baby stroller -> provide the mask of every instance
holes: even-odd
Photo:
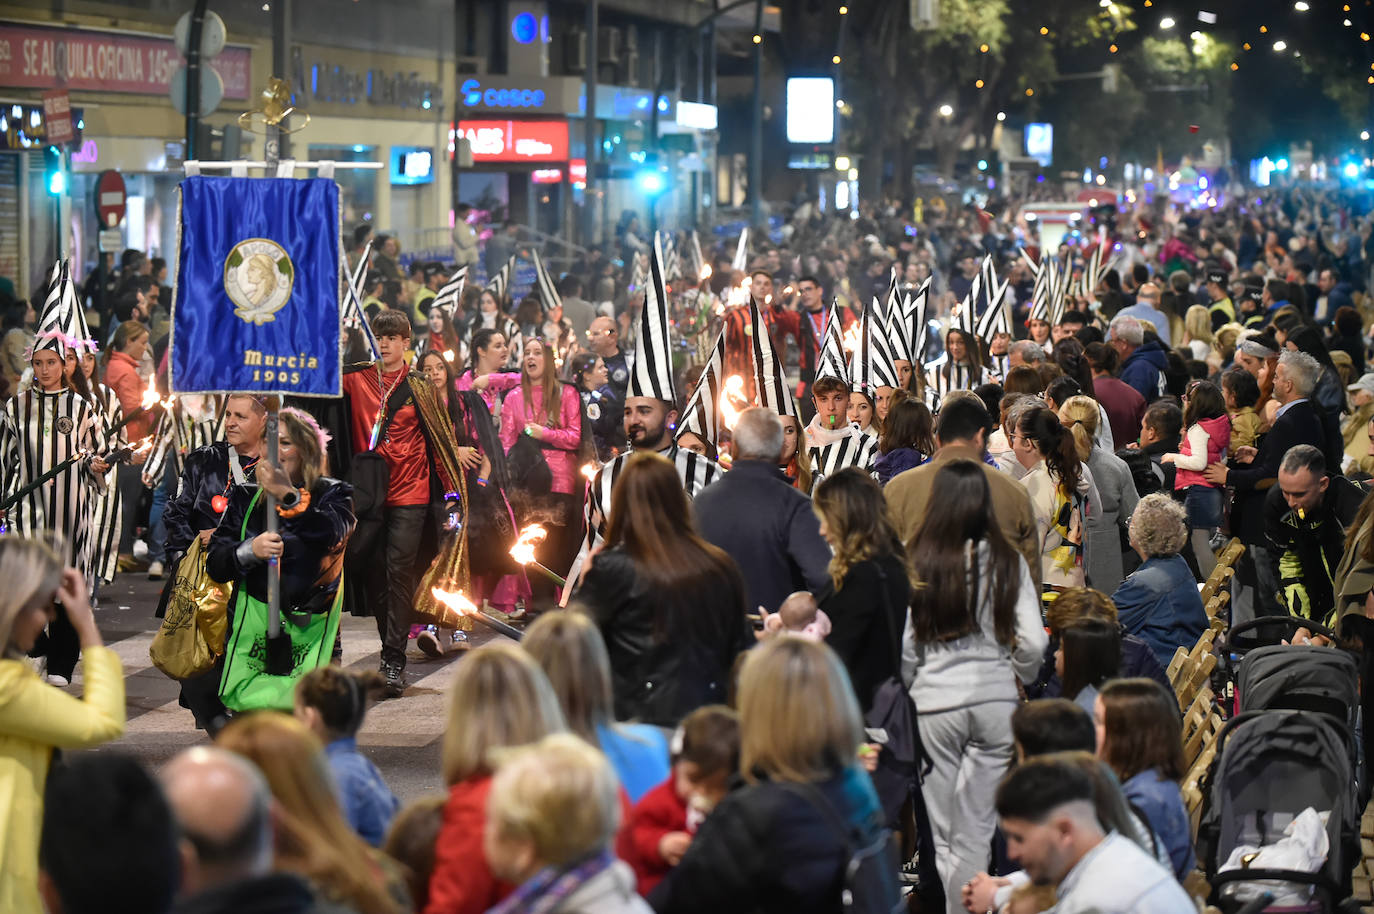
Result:
[[[1218,754],[1206,786],[1206,803],[1198,833],[1199,854],[1213,892],[1210,901],[1225,912],[1254,911],[1330,914],[1343,910],[1339,903],[1351,896],[1351,871],[1360,857],[1359,818],[1349,730],[1328,714],[1296,710],[1245,711],[1228,722],[1218,737]],[[1324,859],[1318,858],[1310,870],[1249,865],[1277,849],[1286,829],[1308,810],[1315,810],[1327,846]],[[1280,900],[1283,906],[1264,907],[1266,894]]]
[[[1328,647],[1272,645],[1256,648],[1248,653],[1242,662],[1236,683],[1239,711],[1286,709],[1311,711],[1325,714],[1343,723],[1348,733],[1354,733],[1356,711],[1359,704],[1357,661],[1349,653]]]

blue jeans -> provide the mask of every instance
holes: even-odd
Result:
[[[1221,526],[1223,510],[1223,492],[1221,488],[1194,484],[1185,490],[1185,509],[1188,529],[1215,529]]]
[[[165,543],[167,534],[166,526],[163,520],[164,509],[172,494],[172,488],[178,481],[169,461],[164,471],[162,481],[153,491],[149,522],[149,531],[146,536],[149,562],[158,562],[165,563],[166,559]]]

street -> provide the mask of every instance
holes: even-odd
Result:
[[[143,573],[119,575],[113,584],[102,588],[94,615],[107,645],[118,653],[124,666],[128,723],[124,737],[96,751],[128,752],[155,768],[184,748],[209,742],[204,732],[195,729],[191,713],[177,704],[178,684],[151,665],[148,650],[159,624],[154,615],[162,582],[150,582]],[[406,671],[411,685],[401,698],[374,704],[358,737],[359,748],[378,766],[390,787],[403,802],[445,789],[440,774],[440,748],[447,715],[448,689],[458,654],[431,661],[412,646]],[[343,664],[356,669],[376,669],[379,662],[379,644],[374,619],[344,615],[342,622]],[[475,646],[500,637],[479,624],[469,637]],[[82,669],[79,665],[70,693],[80,695]]]

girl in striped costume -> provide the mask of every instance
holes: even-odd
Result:
[[[102,491],[109,466],[99,455],[104,452],[100,417],[91,404],[71,387],[65,361],[66,344],[62,339],[40,337],[32,357],[33,386],[5,403],[0,418],[0,498],[11,499],[37,478],[71,457],[77,459],[71,467],[19,498],[7,511],[5,527],[29,538],[65,537],[64,560],[91,581],[90,498]],[[55,685],[69,684],[79,653],[78,638],[60,605],[46,637],[35,650],[46,654],[48,676]]]
[[[947,357],[945,363],[927,370],[927,385],[932,399],[938,404],[949,391],[961,389],[973,389],[992,379],[981,363],[977,341],[962,330],[951,327],[946,333],[945,349]]]
[[[91,549],[91,582],[93,587],[113,581],[117,569],[119,537],[122,526],[122,501],[119,496],[115,472],[111,468],[104,477],[104,491],[92,496],[93,516],[90,523]],[[124,414],[120,401],[111,389],[98,381],[96,376],[97,360],[93,345],[80,354],[80,378],[85,381],[87,398],[99,416],[101,433],[107,451],[128,445],[126,429],[111,434],[111,430],[122,422]]]

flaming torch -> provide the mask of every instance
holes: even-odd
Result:
[[[141,396],[140,406],[133,410],[118,423],[111,427],[106,433],[108,437],[113,437],[130,423],[152,409],[160,407],[164,410],[170,409],[175,399],[170,397],[165,401],[161,400],[160,396],[155,386],[154,379],[150,379],[148,386]]]
[[[446,627],[457,628],[457,616],[465,616],[481,622],[498,633],[518,641],[522,635],[520,630],[480,610],[460,591],[447,591],[434,586],[430,592],[442,606],[453,613],[453,621],[445,618],[444,623]]]
[[[531,566],[546,576],[560,587],[566,586],[567,581],[534,559],[534,547],[544,541],[547,537],[547,531],[542,525],[534,524],[521,529],[516,542],[510,549],[510,555],[521,565],[527,567]]]
[[[843,348],[846,353],[852,353],[859,348],[860,340],[860,329],[859,322],[855,321],[843,332],[842,342]]]

